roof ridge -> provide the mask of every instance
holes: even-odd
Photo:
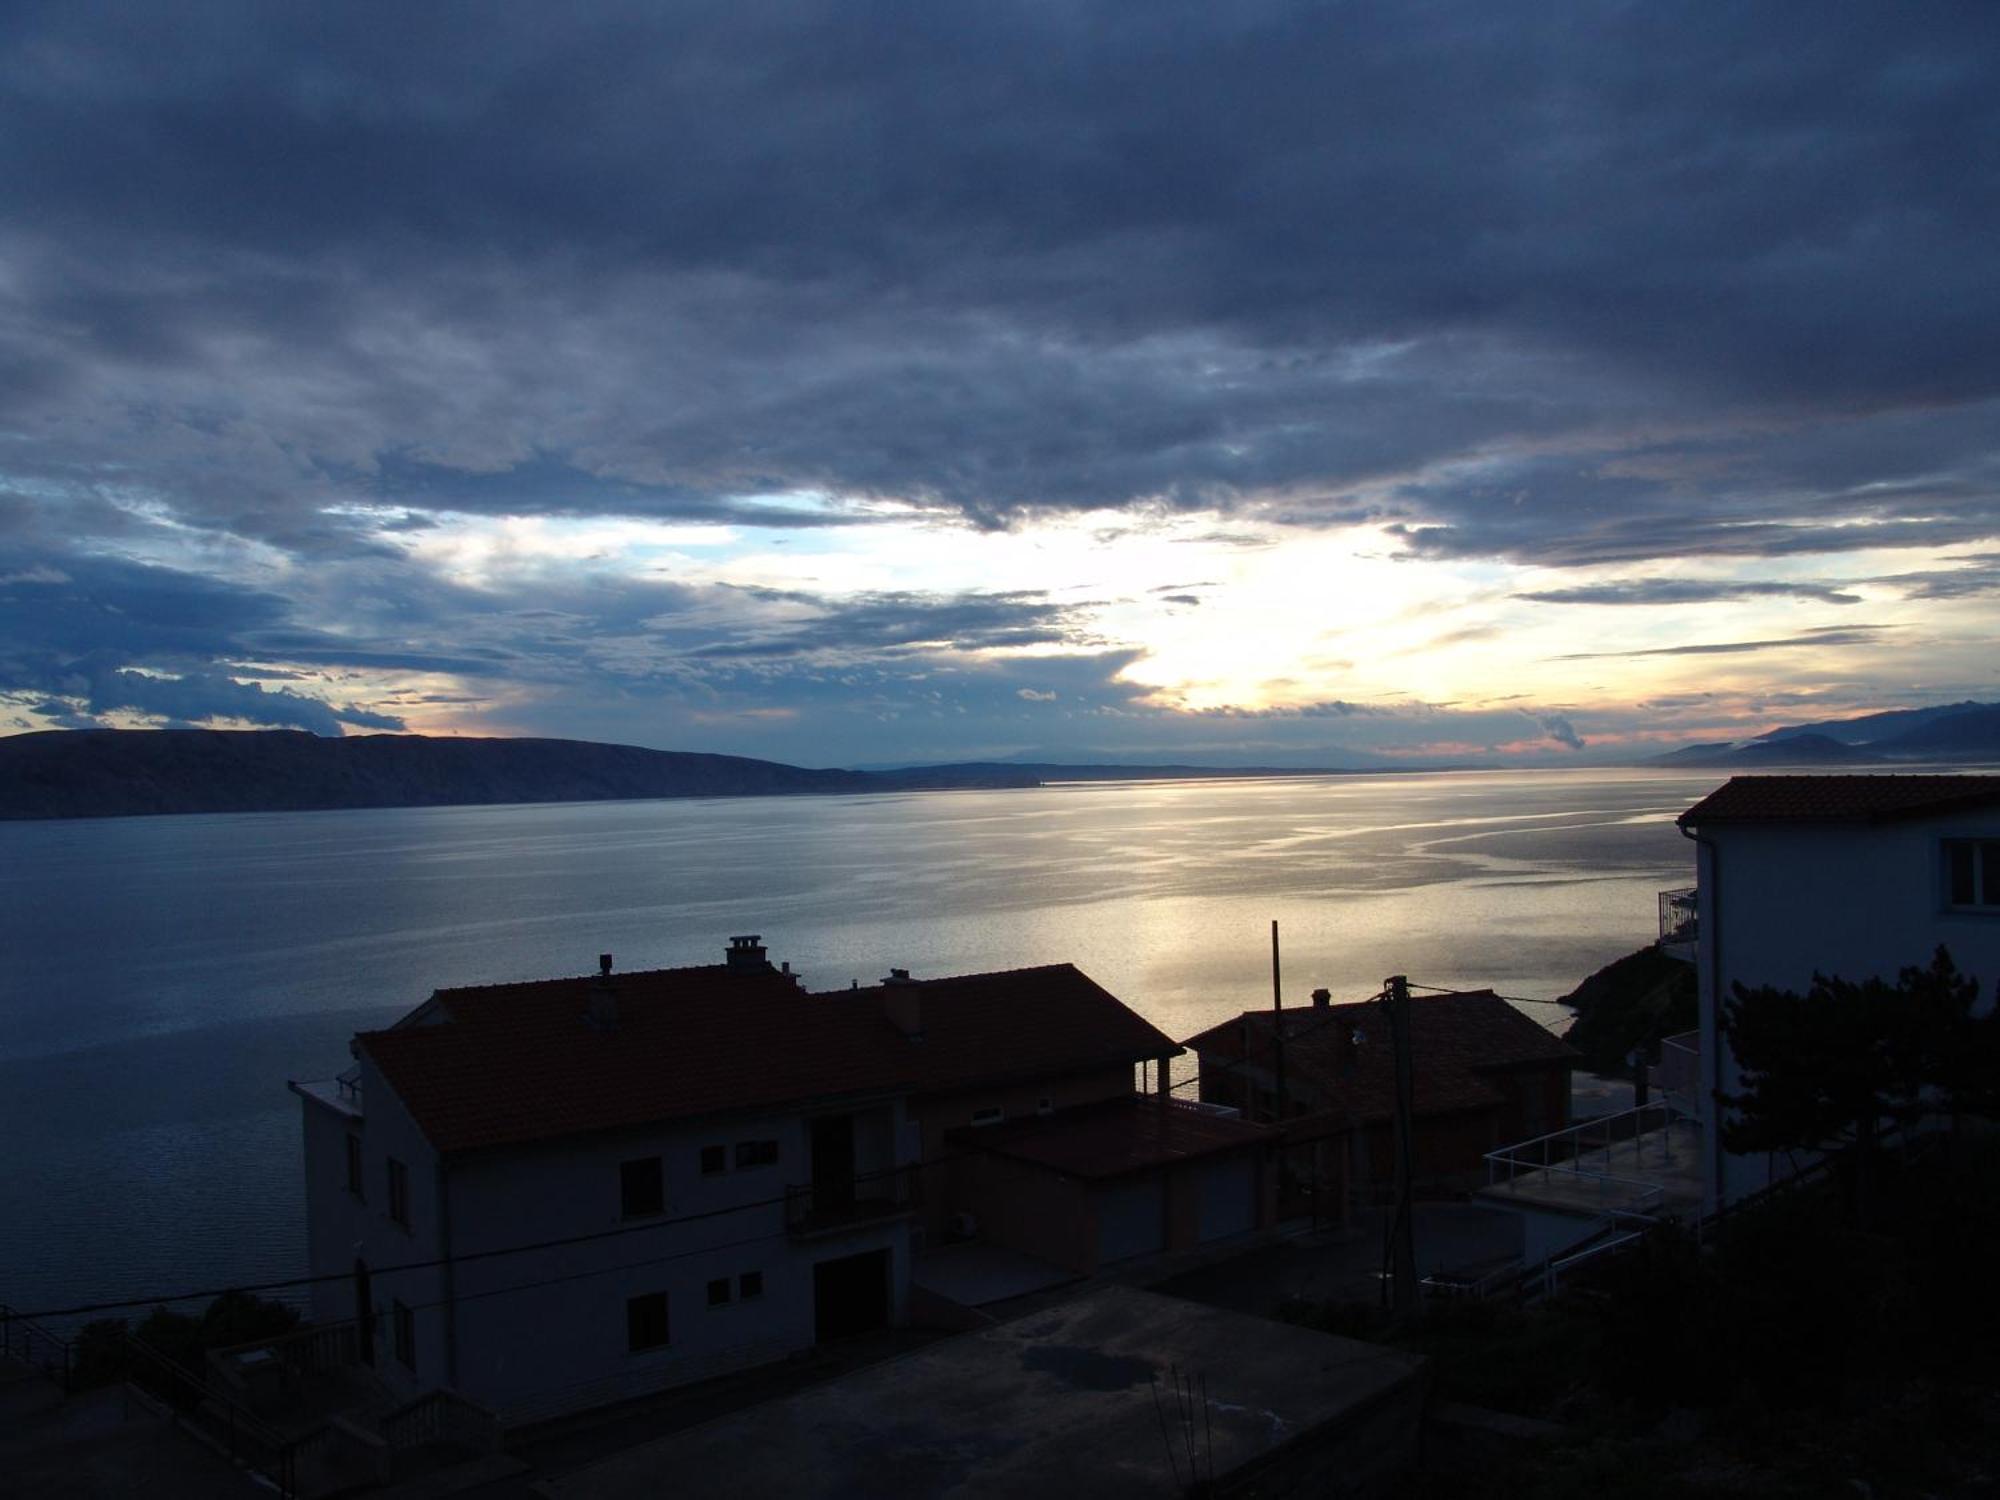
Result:
[[[1070,970],[1092,983],[1098,983],[1072,962],[1065,961],[1053,963],[970,973],[943,975],[899,981],[917,985],[932,985],[1011,977],[1023,975],[1047,973],[1060,970]],[[867,986],[808,992],[816,995],[839,996],[871,991],[885,987],[888,981],[877,981]]]

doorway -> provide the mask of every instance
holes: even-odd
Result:
[[[814,1266],[815,1340],[822,1343],[884,1328],[889,1325],[891,1250],[885,1248],[819,1262]]]

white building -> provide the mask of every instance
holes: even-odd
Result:
[[[448,1386],[515,1421],[576,1409],[779,1358],[832,1335],[903,1322],[907,1314],[913,1167],[921,1145],[904,1103],[916,1081],[912,1046],[872,1007],[827,1003],[769,964],[756,938],[734,938],[724,965],[634,973],[572,979],[441,991],[389,1029],[355,1037],[355,1066],[335,1081],[291,1085],[303,1100],[311,1268],[334,1279],[315,1286],[315,1321],[356,1320],[376,1374],[399,1394]]]
[[[1960,972],[1977,977],[1987,998],[2000,978],[2000,775],[1799,775],[1736,777],[1676,820],[1698,847],[1696,958],[1700,998],[1700,1087],[1707,1207],[1710,1211],[1767,1186],[1786,1172],[1783,1160],[1730,1154],[1720,1145],[1718,1095],[1741,1092],[1741,1079],[1721,1025],[1721,1004],[1738,984],[1805,991],[1816,972],[1857,982],[1876,975],[1892,981],[1903,967],[1926,965],[1939,944],[1948,948]]]

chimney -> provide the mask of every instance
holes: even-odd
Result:
[[[1324,1009],[1329,1008],[1331,999],[1330,990],[1326,988],[1317,988],[1310,993],[1313,1006],[1317,1009]]]
[[[882,983],[882,1003],[885,1016],[900,1033],[911,1040],[921,1040],[924,1035],[921,1012],[920,987],[911,977],[908,969],[894,968]]]
[[[768,972],[770,968],[765,947],[759,935],[739,935],[730,937],[726,957],[726,967],[730,973],[753,974]]]
[[[618,1009],[616,992],[611,979],[613,955],[606,953],[599,955],[599,973],[589,992],[587,1013],[588,1021],[594,1028],[605,1031],[616,1030],[618,1023]]]

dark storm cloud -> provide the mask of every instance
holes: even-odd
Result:
[[[1579,734],[1568,716],[1559,714],[1528,714],[1530,718],[1540,727],[1551,741],[1562,745],[1573,751],[1583,751],[1586,743]]]
[[[1619,580],[1561,589],[1518,593],[1515,597],[1534,602],[1565,604],[1630,605],[1674,605],[1766,597],[1794,597],[1835,604],[1861,603],[1861,596],[1833,586],[1798,583],[1754,582],[1706,582],[1671,579]]]
[[[806,619],[749,626],[743,636],[692,649],[694,658],[773,657],[893,654],[913,649],[949,648],[961,651],[1041,645],[1076,645],[1086,639],[1075,622],[1076,609],[1032,593],[938,596],[903,593],[872,594],[837,600],[804,594],[758,591],[764,598],[794,604],[808,612]]]
[[[220,719],[338,734],[341,725],[400,730],[403,720],[354,705],[337,706],[291,689],[235,680],[232,669],[215,669],[231,657],[255,655],[261,638],[286,618],[290,607],[284,597],[169,569],[91,557],[32,558],[0,556],[0,697],[37,700],[54,723],[80,725],[98,722],[101,716],[125,711],[184,725]],[[244,676],[296,678],[299,674],[251,669]]]
[[[742,495],[817,491],[899,499],[995,525],[1041,507],[1229,504],[1263,493],[1294,524],[1400,519],[1418,552],[1583,561],[1845,545],[1737,523],[1831,513],[1905,525],[1905,540],[1992,534],[1991,446],[1954,417],[2000,395],[2000,288],[1988,272],[2000,138],[1991,8],[1979,3],[1796,15],[1679,4],[1563,11],[1462,1],[1423,7],[837,4],[350,6],[298,12],[245,2],[185,10],[69,3],[11,7],[0,40],[0,172],[10,186],[0,390],[14,474],[35,484],[149,489],[183,518],[313,555],[354,541],[305,519],[329,500],[743,520]],[[1578,452],[1595,485],[1420,481],[1359,504],[1342,489],[1512,447]],[[1646,431],[1709,433],[1736,434],[1710,465]],[[1852,436],[1837,470],[1824,458],[1828,426]],[[1882,472],[1890,488],[1855,492],[1856,468]],[[1650,455],[1650,480],[1615,472],[1632,454]]]
[[[2000,591],[2000,554],[1981,554],[1955,559],[1961,566],[1882,576],[1870,582],[1899,589],[1908,597],[1922,599],[1952,599],[1978,596]]]

